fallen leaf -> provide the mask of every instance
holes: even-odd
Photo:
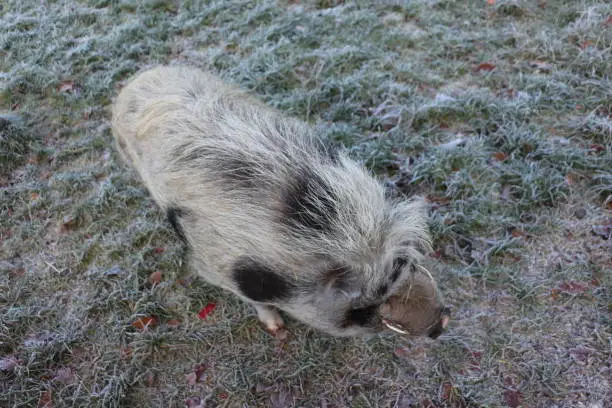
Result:
[[[190,397],[185,400],[185,404],[187,408],[205,408],[205,403],[198,397]]]
[[[453,387],[450,383],[447,382],[442,385],[442,399],[447,400],[450,398]]]
[[[152,285],[159,284],[162,280],[162,274],[160,271],[156,271],[156,272],[151,273],[149,277],[149,281]]]
[[[205,364],[196,364],[192,373],[186,375],[186,379],[188,384],[193,386],[194,385],[199,382],[202,376],[206,369],[207,368]]]
[[[424,399],[420,401],[420,408],[437,408],[437,406],[429,399]]]
[[[499,161],[503,161],[507,159],[508,157],[508,155],[506,153],[502,152],[496,152],[492,154],[493,158]]]
[[[72,369],[69,367],[62,367],[57,369],[55,373],[54,380],[60,382],[64,384],[69,384],[73,383],[74,378],[74,374]]]
[[[446,197],[442,197],[433,195],[427,195],[426,198],[429,202],[437,203],[442,205],[447,204],[450,202],[450,199]]]
[[[602,152],[606,150],[605,146],[598,144],[591,144],[590,147],[590,149],[596,151],[594,152],[598,153]]]
[[[147,316],[139,318],[137,320],[132,323],[132,326],[140,330],[145,330],[145,329],[154,327],[157,323],[157,319],[153,316]]]
[[[216,308],[216,304],[214,303],[208,303],[206,306],[199,311],[198,315],[200,319],[204,319]]]
[[[30,194],[30,199],[33,201],[35,201],[39,199],[40,195],[38,193],[34,192]]]
[[[605,19],[607,20],[604,20],[603,24],[606,25],[612,25],[612,15],[609,16]]]
[[[476,65],[475,71],[487,71],[489,72],[495,69],[496,67],[496,65],[492,63],[486,62],[482,63],[480,63],[477,67]]]
[[[511,408],[518,408],[521,404],[523,396],[522,395],[519,391],[509,390],[505,390],[503,393],[503,398],[507,405]]]
[[[153,252],[157,254],[163,253],[165,249],[160,247],[157,247],[153,249]]]
[[[223,392],[219,394],[219,399],[224,400],[226,400],[229,396],[227,392]]]
[[[166,324],[171,327],[176,327],[180,326],[181,322],[180,320],[176,319],[169,319]]]
[[[520,237],[524,237],[526,235],[525,232],[519,229],[513,229],[511,233],[512,237],[518,238]]]
[[[78,87],[75,83],[74,81],[66,80],[68,81],[63,81],[59,84],[57,88],[58,92],[63,93],[74,93],[78,91]]]
[[[495,4],[495,0],[487,0],[487,4],[489,5],[493,5]]]
[[[38,403],[38,408],[51,408],[53,407],[52,403],[52,399],[51,392],[49,391],[45,391],[41,393]]]
[[[584,292],[588,290],[588,286],[585,284],[578,282],[571,281],[569,282],[562,282],[558,287],[560,291],[568,293],[580,293]]]
[[[580,44],[580,48],[582,49],[586,49],[587,48],[593,44],[593,41],[591,40],[586,40]]]

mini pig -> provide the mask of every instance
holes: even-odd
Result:
[[[187,248],[189,265],[206,281],[230,291],[252,305],[268,330],[275,332],[284,326],[279,310],[310,326],[335,336],[359,336],[377,333],[385,329],[380,305],[389,304],[390,317],[394,317],[395,304],[430,246],[424,200],[390,198],[381,183],[361,165],[341,151],[333,150],[304,122],[286,116],[266,105],[248,93],[210,73],[189,66],[160,66],[138,74],[122,89],[113,106],[112,129],[118,151],[126,163],[134,169]],[[422,333],[428,323],[418,313],[419,308],[430,308],[429,304],[414,302],[414,312],[418,322],[410,323],[411,315],[407,312],[398,321]],[[432,281],[430,285],[413,285],[410,297],[422,290],[428,294],[438,291]]]

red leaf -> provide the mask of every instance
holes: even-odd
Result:
[[[484,62],[475,67],[475,71],[487,71],[489,72],[495,69],[496,67],[496,65],[492,63],[486,62]]]
[[[569,281],[571,282],[564,282],[559,285],[559,289],[564,292],[569,293],[579,293],[587,291],[588,289],[587,285],[577,282]]]
[[[595,152],[599,153],[603,151],[605,151],[605,147],[603,145],[597,144],[591,144],[590,147],[590,149],[594,150]]]
[[[188,375],[186,377],[187,381],[189,385],[194,385],[199,382],[203,374],[207,367],[203,364],[196,364],[194,367],[194,371]]]
[[[495,4],[495,0],[487,0],[487,4],[489,5],[493,5]]]
[[[74,81],[66,80],[68,81],[63,81],[59,84],[57,88],[58,92],[63,93],[72,93],[76,91],[77,87]]]
[[[583,49],[587,48],[593,44],[593,41],[589,40],[586,40],[580,44],[580,48]]]
[[[152,284],[158,284],[161,282],[162,278],[162,274],[160,271],[156,271],[156,272],[151,273],[149,277],[149,282]]]
[[[523,396],[522,395],[519,391],[507,390],[506,389],[503,393],[503,398],[507,405],[511,408],[518,408],[521,404]]]
[[[164,252],[165,249],[160,247],[157,247],[153,249],[154,253],[155,253],[159,254]]]
[[[154,327],[157,323],[157,321],[156,317],[152,316],[146,316],[144,317],[138,318],[137,320],[132,323],[132,326],[140,330],[144,330],[150,327]]]
[[[214,303],[209,303],[203,308],[202,308],[198,314],[198,315],[200,319],[204,319],[216,308],[216,304]]]
[[[176,327],[180,326],[181,322],[180,320],[176,319],[169,319],[166,324],[171,327]]]
[[[227,392],[223,392],[219,394],[219,399],[224,400],[226,400],[229,396]]]
[[[450,398],[453,387],[450,383],[444,383],[442,386],[442,397],[444,400],[448,400]]]
[[[185,404],[187,408],[204,408],[204,404],[199,397],[190,397],[185,400]]]
[[[53,407],[52,402],[51,392],[49,391],[45,391],[43,392],[42,392],[38,402],[38,408],[51,408]]]
[[[605,25],[612,25],[612,15],[611,15],[609,16],[608,16],[606,20],[602,23]]]
[[[496,152],[492,154],[493,158],[499,161],[503,161],[507,159],[507,154],[503,152]]]

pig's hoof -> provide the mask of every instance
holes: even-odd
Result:
[[[280,330],[284,329],[284,322],[277,310],[269,306],[263,306],[257,305],[256,308],[258,314],[259,320],[263,323],[265,327],[271,334],[276,335]]]

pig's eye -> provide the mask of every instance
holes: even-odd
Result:
[[[396,258],[393,263],[393,268],[391,277],[391,281],[393,282],[397,281],[397,280],[401,274],[403,268],[407,265],[408,261],[404,258]]]

